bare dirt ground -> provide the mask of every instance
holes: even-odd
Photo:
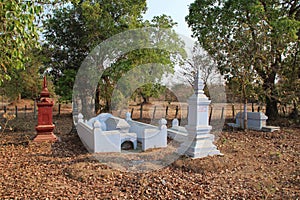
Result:
[[[182,157],[170,165],[156,171],[141,173],[123,172],[109,167],[99,162],[90,154],[86,151],[75,132],[71,131],[72,123],[71,113],[63,113],[60,117],[55,114],[54,121],[56,125],[55,133],[62,141],[54,144],[46,143],[34,143],[30,141],[35,134],[36,119],[30,115],[9,121],[9,129],[0,134],[0,199],[130,199],[300,199],[300,127],[284,127],[280,132],[268,133],[252,131],[242,132],[244,131],[226,129],[220,134],[216,144],[224,156],[217,156],[198,159],[193,159]]]

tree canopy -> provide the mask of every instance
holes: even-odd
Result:
[[[146,1],[138,1],[134,0],[128,1],[123,0],[119,1],[104,0],[102,1],[82,1],[78,3],[69,4],[68,6],[54,10],[52,18],[48,19],[45,23],[45,31],[44,33],[46,40],[44,47],[44,51],[48,56],[49,60],[45,63],[47,67],[51,69],[50,73],[53,75],[56,88],[56,92],[61,98],[70,100],[72,96],[72,92],[75,76],[81,64],[88,54],[99,44],[112,36],[127,30],[138,28],[147,27],[172,28],[176,23],[169,17],[165,15],[154,17],[152,21],[143,21],[142,16],[146,9]],[[100,103],[104,105],[101,109],[110,110],[112,92],[117,83],[118,79],[134,67],[149,62],[153,63],[157,62],[169,66],[160,70],[170,71],[174,65],[179,59],[170,52],[164,51],[157,49],[137,49],[122,56],[115,59],[110,68],[104,72],[98,85],[96,101],[97,110],[100,109]],[[163,35],[157,40],[157,44],[163,45],[163,42],[167,42],[173,36],[174,48],[178,53],[182,45],[175,33],[168,35]],[[139,94],[147,98],[156,94],[152,89],[161,89],[161,87],[145,85]],[[148,41],[139,41],[143,43]]]
[[[9,80],[12,76],[16,76],[17,71],[25,68],[25,63],[31,58],[28,54],[28,50],[39,46],[38,38],[38,31],[35,19],[42,11],[42,7],[37,4],[35,0],[31,1],[13,0],[1,0],[0,3],[0,57],[0,84],[2,84],[4,80]]]
[[[129,1],[109,1],[86,1],[74,2],[62,8],[58,8],[53,11],[53,16],[45,22],[45,30],[44,34],[46,39],[44,50],[50,59],[45,63],[48,68],[51,68],[51,73],[54,78],[54,82],[56,86],[56,92],[63,99],[71,100],[73,85],[76,73],[84,59],[93,48],[100,43],[111,36],[127,29],[131,27],[141,19],[141,15],[147,7],[145,1],[139,2],[133,0]]]
[[[294,56],[299,50],[299,32],[300,24],[299,20],[300,10],[300,6],[298,1],[282,1],[276,0],[272,1],[256,0],[197,0],[189,6],[189,14],[186,19],[193,32],[193,36],[197,38],[202,47],[218,62],[219,69],[226,77],[228,81],[238,81],[244,88],[244,98],[248,98],[252,94],[245,88],[254,86],[261,87],[265,93],[259,94],[265,96],[266,112],[270,119],[278,117],[277,103],[279,101],[276,83],[280,76],[281,72],[291,69],[294,65],[287,60],[300,59]]]

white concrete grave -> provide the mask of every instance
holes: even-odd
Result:
[[[135,150],[137,146],[137,134],[129,131],[130,127],[130,125],[123,119],[117,117],[111,116],[113,117],[108,118],[105,122],[107,126],[107,129],[108,131],[113,130],[117,130],[120,132],[121,136],[121,144],[126,141],[131,141]]]
[[[273,131],[280,130],[280,127],[270,126],[268,126],[266,125],[268,117],[263,113],[261,112],[247,112],[247,125],[248,129],[260,131],[273,132]],[[235,118],[236,122],[234,123],[228,123],[228,125],[233,127],[236,128],[244,128],[244,112],[238,112]]]
[[[98,152],[121,152],[121,145],[125,142],[130,142],[133,144],[133,148],[136,149],[137,147],[137,141],[142,142],[142,150],[145,151],[151,148],[160,148],[167,147],[167,129],[166,125],[167,123],[165,119],[161,119],[159,127],[139,122],[132,120],[129,113],[126,114],[126,120],[113,116],[107,113],[103,113],[87,121],[82,118],[84,118],[82,114],[78,115],[77,131],[80,138],[83,143],[88,150],[93,153]]]
[[[257,130],[261,130],[262,128],[262,127],[266,126],[266,121],[268,118],[264,113],[260,112],[247,112],[247,125],[249,129]],[[238,112],[236,116],[236,124],[243,128],[244,128],[244,112]]]

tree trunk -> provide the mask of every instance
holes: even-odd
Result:
[[[150,99],[150,97],[147,97],[142,95],[143,100],[142,104],[145,104],[149,103]]]
[[[106,97],[105,111],[106,112],[110,113],[111,111],[111,98],[110,97]]]
[[[248,118],[247,113],[247,97],[246,90],[246,86],[244,81],[242,81],[242,92],[244,105],[243,120],[243,129],[246,130],[247,130],[248,126],[247,125]]]
[[[293,107],[294,107],[290,115],[290,117],[295,118],[293,119],[298,119],[299,115],[298,107],[297,102],[295,99],[293,102]]]
[[[109,113],[110,111],[111,113],[111,99],[112,93],[111,95],[110,89],[112,86],[111,82],[110,81],[108,76],[104,76],[103,79],[105,83],[105,91],[102,91],[106,93],[104,94],[105,98],[105,106],[104,111]]]
[[[95,105],[95,112],[98,114],[100,111],[100,94],[99,83],[96,90]]]
[[[268,120],[276,120],[278,117],[278,111],[277,104],[277,100],[273,97],[266,96],[266,115],[268,116]]]
[[[205,95],[209,98],[210,98],[209,90],[208,85],[207,83],[203,83],[205,84],[203,90]]]
[[[247,108],[247,99],[245,99],[244,102],[244,121],[243,122],[244,126],[244,130],[247,130],[248,128],[248,123],[247,125],[248,121]]]
[[[274,72],[270,73],[268,78],[266,79],[264,83],[264,87],[265,91],[270,91],[270,94],[267,94],[266,97],[266,115],[268,116],[268,120],[274,120],[278,118],[278,110],[277,106],[278,100],[274,97],[278,96],[276,95],[275,86],[275,80],[276,74],[277,73]]]
[[[89,119],[95,115],[95,108],[94,103],[95,99],[87,94],[89,93],[85,91],[84,91],[80,94],[79,99],[77,99],[78,112],[80,112],[84,117],[84,119]]]
[[[82,110],[81,111],[85,119],[89,119],[89,116],[87,106],[87,102],[85,97],[83,96],[80,97],[81,101],[81,106]]]

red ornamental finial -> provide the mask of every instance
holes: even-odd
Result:
[[[50,94],[47,88],[46,76],[44,76],[43,88],[40,94],[41,97],[45,97],[49,98],[50,96]]]
[[[44,76],[44,79],[43,88],[46,88],[47,87],[46,80],[46,76]]]

